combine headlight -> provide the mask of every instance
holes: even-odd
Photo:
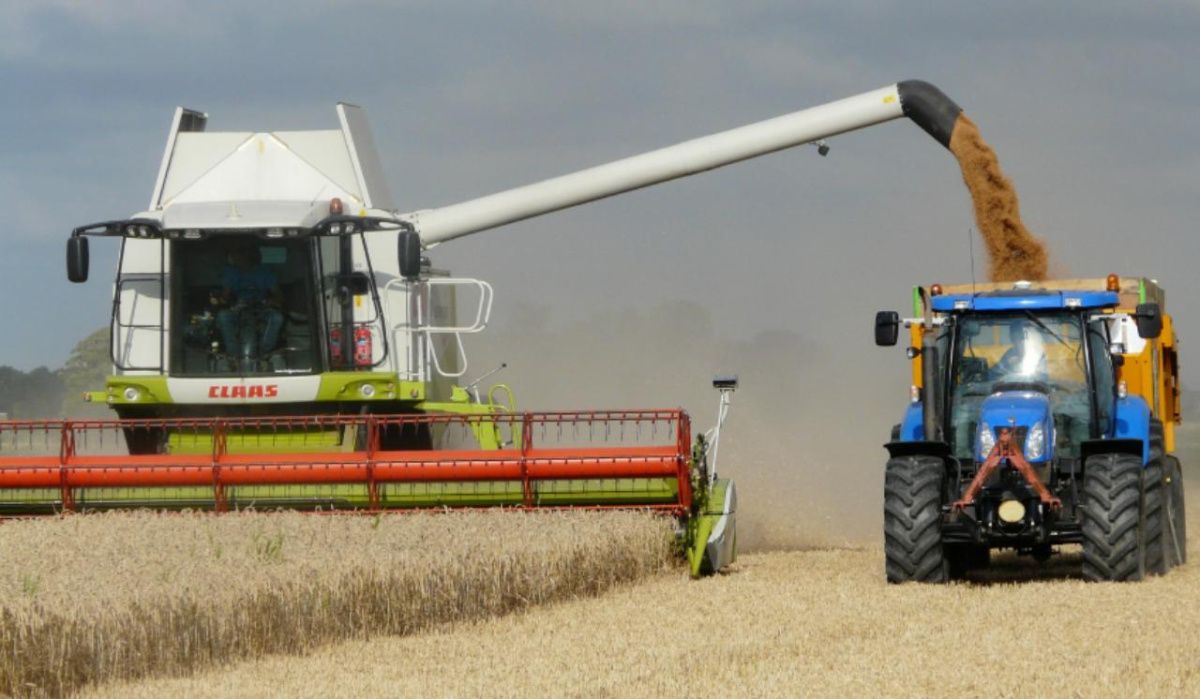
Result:
[[[981,422],[979,426],[978,435],[978,440],[980,447],[981,457],[986,458],[995,446],[995,435],[990,425],[985,422]]]
[[[1027,459],[1034,460],[1040,459],[1045,455],[1046,437],[1046,432],[1044,423],[1038,422],[1031,427],[1027,434],[1025,442],[1025,455]]]
[[[376,391],[374,385],[367,383],[362,385],[359,390],[362,397],[367,398],[371,398],[374,396]]]
[[[138,400],[140,396],[140,391],[136,388],[131,386],[126,388],[123,393],[124,399],[127,401],[133,402]]]

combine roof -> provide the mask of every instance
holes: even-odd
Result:
[[[337,104],[340,129],[306,131],[244,132],[206,132],[207,115],[179,107],[174,117],[148,214],[173,228],[227,228],[306,225],[324,214],[320,205],[335,197],[344,201],[348,213],[364,213],[368,209],[389,210],[394,207],[363,111],[353,105]]]

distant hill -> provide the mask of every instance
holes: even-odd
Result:
[[[90,334],[75,346],[65,366],[52,370],[43,366],[25,373],[10,366],[0,366],[0,412],[12,419],[29,419],[106,414],[105,405],[93,406],[82,401],[82,392],[102,388],[110,367],[108,344],[108,328],[102,328]]]

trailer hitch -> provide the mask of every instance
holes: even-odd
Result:
[[[961,512],[968,506],[972,504],[986,481],[1005,459],[1014,467],[1037,494],[1043,504],[1055,511],[1060,511],[1062,507],[1061,500],[1053,495],[1041,480],[1012,440],[1013,433],[1010,428],[999,428],[997,441],[987,458],[962,496],[951,505],[951,512]]]

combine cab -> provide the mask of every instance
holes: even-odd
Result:
[[[903,320],[894,311],[877,314],[875,332],[878,345],[895,345],[902,322],[912,328],[913,387],[911,403],[889,442],[885,487],[886,574],[889,582],[942,582],[987,564],[991,550],[1011,548],[1045,562],[1058,544],[1082,544],[1084,576],[1092,580],[1136,580],[1153,573],[1162,573],[1186,559],[1184,495],[1180,462],[1174,455],[1174,425],[1180,418],[1176,341],[1170,317],[1162,313],[1166,295],[1153,281],[1110,276],[1106,279],[1054,281],[1039,289],[1027,282],[915,290],[915,317]]]

